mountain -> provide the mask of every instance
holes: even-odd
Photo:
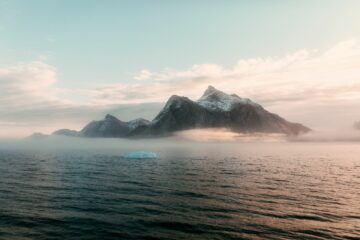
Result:
[[[190,98],[175,95],[171,96],[164,107],[154,119],[150,122],[144,119],[138,119],[128,122],[124,122],[109,114],[103,120],[91,122],[80,131],[78,136],[87,137],[155,137],[170,135],[177,131],[199,128],[227,128],[234,132],[249,133],[259,132],[266,133],[280,133],[288,135],[296,135],[310,131],[310,129],[298,123],[293,123],[286,120],[275,114],[268,111],[258,104],[246,98],[242,98],[234,94],[229,95],[211,86],[209,86],[199,100],[195,101],[188,99]]]
[[[145,127],[137,129],[129,134],[132,136],[161,136],[170,134],[176,131],[198,128],[227,128],[235,132],[250,133],[256,132],[271,133],[282,133],[288,135],[296,135],[310,131],[310,129],[300,124],[289,122],[277,115],[269,112],[260,105],[246,98],[242,98],[234,94],[230,95],[218,90],[210,85],[198,101],[193,101],[186,97],[174,96],[170,97],[165,106],[150,124]]]
[[[128,122],[124,122],[109,114],[107,114],[103,120],[97,121],[92,121],[87,125],[79,132],[78,136],[83,137],[126,137],[130,132],[139,127],[148,125],[150,122],[147,120],[139,118]]]

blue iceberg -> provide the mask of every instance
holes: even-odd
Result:
[[[153,159],[157,158],[157,154],[153,152],[137,151],[135,152],[131,152],[125,155],[124,158],[127,159]]]

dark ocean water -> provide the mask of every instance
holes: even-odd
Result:
[[[139,144],[125,146],[119,141],[119,147],[115,144],[108,148],[97,148],[96,144],[89,148],[54,148],[45,150],[40,148],[0,148],[0,239],[360,239],[360,145],[353,143],[261,143],[202,144],[196,143],[164,145],[158,144],[153,146],[148,142],[144,148],[158,153],[160,157],[154,160],[127,160],[120,157],[127,152],[140,148]]]

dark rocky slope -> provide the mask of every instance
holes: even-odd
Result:
[[[209,86],[202,97],[196,102],[184,97],[176,96],[172,96],[168,101],[163,109],[150,124],[138,129],[130,134],[133,136],[158,136],[167,135],[176,131],[198,128],[227,128],[236,132],[250,133],[254,132],[273,133],[282,133],[288,135],[296,135],[310,131],[310,129],[298,123],[289,122],[277,115],[269,112],[260,105],[248,99],[242,98],[234,94],[229,95]]]

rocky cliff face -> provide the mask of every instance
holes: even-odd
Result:
[[[300,124],[289,122],[277,115],[269,112],[260,105],[246,98],[242,98],[234,94],[230,95],[220,91],[210,85],[201,98],[197,101],[193,101],[185,97],[176,96],[172,96],[168,101],[163,109],[149,125],[131,133],[132,136],[159,136],[171,134],[172,132],[197,128],[227,128],[233,131],[247,133],[255,132],[274,133],[281,133],[289,135],[296,135],[310,131],[310,129]]]

